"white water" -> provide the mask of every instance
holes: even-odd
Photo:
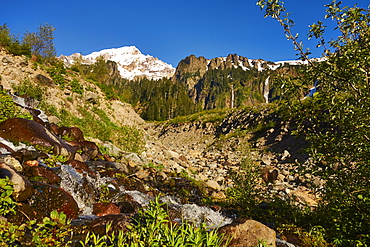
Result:
[[[268,76],[265,81],[263,89],[263,94],[265,101],[265,103],[269,103],[269,80],[270,76]]]
[[[100,178],[100,175],[94,178],[86,174],[82,174],[77,172],[74,168],[68,165],[61,165],[61,176],[62,180],[60,186],[64,190],[71,194],[77,203],[79,208],[83,215],[92,215],[92,204],[97,202],[97,198],[99,195],[102,186],[109,184],[109,179],[105,178]],[[83,188],[87,188],[88,187],[90,192],[88,192]]]
[[[16,152],[23,149],[32,151],[36,151],[36,149],[32,146],[27,146],[26,144],[22,143],[20,143],[16,146],[11,142],[1,137],[0,138],[0,143],[1,143],[7,146]],[[3,154],[11,153],[4,148],[0,147],[0,152]]]
[[[176,221],[181,222],[191,222],[199,226],[201,223],[205,223],[208,229],[213,229],[221,227],[228,224],[232,223],[232,219],[222,215],[219,211],[215,211],[210,208],[206,207],[199,206],[195,204],[183,204],[179,203],[177,199],[173,197],[167,196],[161,197],[161,201],[169,203],[169,206],[177,209],[181,214],[181,219],[175,219]]]
[[[73,167],[67,165],[61,165],[61,175],[62,179],[61,183],[61,187],[73,196],[81,212],[81,216],[84,217],[92,215],[92,206],[97,200],[102,186],[109,186],[111,178],[102,178],[98,175],[95,179],[87,174],[78,173]],[[191,222],[197,225],[199,225],[204,222],[208,229],[212,229],[223,226],[232,222],[232,219],[225,217],[219,212],[206,207],[202,207],[195,204],[181,204],[177,198],[166,196],[160,198],[161,202],[166,203],[172,208],[178,211],[181,215],[181,219],[175,219],[180,222]],[[138,202],[143,207],[147,206],[151,200],[154,200],[154,198],[138,191],[130,191],[126,190],[122,187],[119,187],[120,193],[114,198],[119,198],[120,195],[125,194],[131,195],[134,201]],[[90,192],[89,194],[84,188],[89,188]]]

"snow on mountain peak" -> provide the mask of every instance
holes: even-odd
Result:
[[[68,65],[74,63],[74,58],[78,57],[82,58],[85,63],[90,64],[94,63],[98,57],[102,56],[106,61],[109,60],[116,62],[122,78],[132,80],[136,78],[140,78],[145,77],[151,79],[157,80],[166,77],[170,77],[174,74],[175,70],[173,66],[162,61],[149,55],[145,55],[141,53],[139,49],[134,46],[125,46],[123,47],[106,49],[99,51],[92,52],[91,54],[86,55],[82,55],[78,53],[73,54],[69,56],[61,56],[60,58]]]

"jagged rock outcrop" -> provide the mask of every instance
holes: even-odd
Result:
[[[172,78],[175,83],[181,83],[187,88],[189,96],[196,104],[200,103],[203,109],[208,109],[229,107],[230,108],[254,104],[254,102],[260,102],[263,94],[264,84],[267,75],[264,71],[270,69],[276,69],[279,65],[261,60],[255,60],[234,54],[230,54],[226,57],[219,57],[211,59],[207,59],[203,57],[198,57],[191,55],[180,61]]]

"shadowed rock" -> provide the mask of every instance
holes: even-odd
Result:
[[[63,126],[58,128],[58,135],[61,137],[66,137],[72,140],[73,141],[78,142],[85,141],[85,139],[83,135],[83,132],[77,127],[67,127]]]
[[[75,148],[75,150],[81,150],[82,152],[82,154],[81,155],[84,161],[88,161],[96,157],[101,157],[102,155],[98,147],[94,142],[86,141],[78,141],[80,142],[70,141],[72,142],[67,142]]]
[[[85,164],[87,163],[76,160],[69,160],[64,164],[72,166],[77,172],[81,173],[85,172],[89,174],[90,175],[94,176],[96,175],[94,171],[93,170],[89,168],[88,164]]]
[[[37,166],[28,166],[26,170],[27,170],[27,174],[30,178],[31,176],[30,181],[32,177],[38,177],[37,181],[42,181],[49,184],[58,184],[61,182],[61,178],[52,171],[46,168],[47,167]]]

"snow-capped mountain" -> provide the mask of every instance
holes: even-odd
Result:
[[[146,78],[157,80],[166,77],[170,77],[174,74],[175,70],[173,66],[162,61],[150,55],[145,55],[141,53],[139,49],[134,46],[123,46],[125,47],[106,49],[99,51],[93,52],[87,55],[83,55],[79,53],[71,54],[73,55],[67,56],[61,55],[60,57],[64,62],[67,66],[72,64],[76,58],[82,58],[83,62],[87,64],[91,64],[95,62],[98,57],[102,56],[106,60],[110,60],[116,62],[121,75],[123,78],[131,80],[137,78],[148,77]]]

